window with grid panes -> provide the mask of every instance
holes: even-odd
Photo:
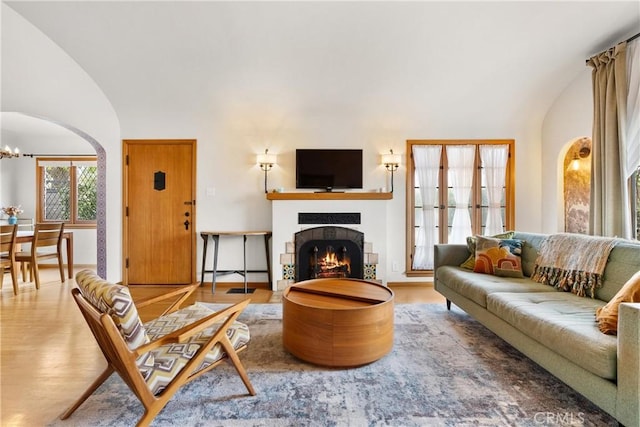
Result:
[[[515,144],[513,140],[408,140],[407,147],[407,219],[406,275],[411,276],[432,276],[433,270],[418,270],[413,268],[413,258],[419,234],[423,225],[423,206],[418,178],[412,153],[414,145],[441,145],[440,171],[437,188],[437,203],[434,207],[434,227],[432,231],[434,244],[450,242],[451,232],[456,202],[448,177],[448,161],[446,151],[446,145],[473,145],[475,149],[475,170],[470,197],[466,203],[471,221],[472,234],[484,235],[489,206],[485,177],[482,172],[482,164],[479,152],[479,147],[486,144],[497,145],[508,145],[508,155],[505,179],[500,205],[503,227],[503,231],[513,230],[515,226],[514,221],[514,148]]]
[[[42,222],[64,222],[68,225],[93,227],[96,223],[97,183],[97,163],[95,158],[89,157],[85,158],[37,158],[38,203],[37,210],[37,221]]]

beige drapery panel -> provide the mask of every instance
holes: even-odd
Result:
[[[628,180],[624,176],[621,160],[621,151],[624,146],[620,140],[625,134],[627,90],[626,67],[626,42],[622,42],[614,47],[591,58],[586,62],[593,68],[592,77],[594,114],[593,119],[590,223],[590,234],[602,236],[632,238],[631,211]]]

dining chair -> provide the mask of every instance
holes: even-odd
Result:
[[[0,265],[2,269],[2,277],[0,280],[0,289],[3,284],[6,268],[10,270],[14,293],[16,296],[18,292],[18,282],[16,269],[17,265],[15,259],[15,244],[17,229],[17,225],[0,225]]]
[[[21,217],[17,219],[17,226],[20,231],[33,231],[34,229],[35,223],[33,218],[21,218]]]
[[[40,289],[40,282],[38,262],[47,259],[57,258],[61,281],[65,283],[62,255],[62,237],[64,229],[64,223],[38,223],[35,225],[33,238],[29,251],[20,251],[15,253],[15,261],[23,264],[22,265],[23,281],[26,281],[25,274],[25,263],[29,263],[30,277],[30,282],[35,279],[36,289]],[[55,247],[55,251],[43,251],[42,249],[48,247]]]
[[[78,287],[71,290],[72,294],[107,362],[106,368],[77,400],[59,418],[68,419],[82,404],[112,373],[116,372],[144,406],[144,413],[137,423],[138,427],[148,425],[182,386],[208,372],[224,361],[228,361],[232,364],[250,395],[256,394],[237,353],[247,348],[250,339],[249,326],[236,320],[249,303],[249,299],[217,311],[198,302],[183,308],[179,307],[201,284],[197,283],[142,300],[133,301],[128,287],[106,281],[90,270],[82,270],[76,274],[75,280]],[[152,305],[169,297],[172,301],[162,315],[143,324],[136,308]],[[204,399],[199,403],[196,395],[190,401],[194,404],[205,404],[211,399]],[[210,386],[216,387],[215,379]],[[123,406],[123,411],[130,410]]]

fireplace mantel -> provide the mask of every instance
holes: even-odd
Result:
[[[266,194],[267,200],[391,200],[393,197],[393,193],[387,192],[321,192],[317,193],[313,192],[272,192]]]
[[[383,201],[392,200],[392,193],[369,192],[322,193],[300,192],[289,192],[287,193],[267,193],[267,199],[271,201],[272,209],[272,263],[274,267],[272,271],[274,290],[277,290],[281,282],[286,282],[282,269],[274,266],[282,265],[280,256],[286,253],[287,244],[293,242],[295,233],[307,228],[323,225],[336,225],[353,229],[364,233],[365,244],[370,243],[378,255],[376,278],[386,283],[386,270],[387,213],[388,207]],[[319,224],[300,223],[300,214],[347,214],[349,218],[353,217],[358,220],[351,223],[328,224],[323,221]]]

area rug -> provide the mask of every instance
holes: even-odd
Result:
[[[182,388],[155,419],[152,426],[480,426],[617,426],[615,420],[454,306],[450,312],[440,304],[396,305],[394,347],[391,353],[374,363],[354,369],[336,369],[314,366],[289,355],[282,347],[281,304],[251,304],[239,318],[249,325],[252,337],[249,348],[240,355],[258,395],[250,397],[232,366],[226,363]],[[66,421],[52,420],[51,426],[133,426],[142,414],[142,406],[115,373]]]

